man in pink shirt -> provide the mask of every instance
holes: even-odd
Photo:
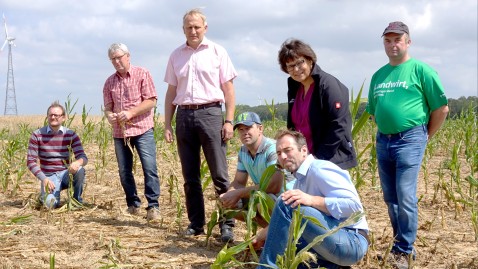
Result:
[[[237,74],[225,49],[219,45],[209,40],[205,36],[208,27],[205,16],[199,9],[193,9],[185,14],[183,18],[183,31],[187,39],[186,43],[180,46],[171,54],[164,79],[168,86],[165,101],[165,138],[167,142],[172,142],[174,138],[171,122],[177,107],[176,124],[176,132],[179,156],[181,160],[188,215],[190,223],[185,233],[188,237],[204,233],[205,217],[204,201],[200,176],[200,151],[202,147],[214,183],[217,196],[228,191],[229,183],[226,156],[226,142],[233,137],[233,122],[235,103],[233,80]],[[222,242],[233,242],[233,219],[223,220],[220,224]],[[222,103],[225,103],[225,120],[222,113]]]
[[[116,157],[118,162],[119,173],[122,186],[126,195],[127,209],[128,213],[138,215],[141,201],[138,196],[133,173],[133,149],[136,148],[143,170],[145,187],[144,194],[148,202],[146,217],[148,221],[156,220],[160,217],[158,200],[160,193],[159,177],[157,173],[156,158],[156,144],[153,131],[154,122],[153,117],[157,96],[152,77],[148,70],[130,64],[130,54],[126,45],[119,43],[114,43],[109,48],[108,55],[116,71],[106,80],[103,91],[105,114],[113,129],[113,133]]]

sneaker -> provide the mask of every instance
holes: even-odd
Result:
[[[129,206],[127,210],[128,213],[132,215],[139,215],[140,213],[140,208],[135,206]]]
[[[160,219],[160,211],[158,207],[152,207],[148,209],[147,208],[147,213],[146,217],[147,221],[155,221]]]
[[[202,229],[196,229],[189,227],[188,227],[185,232],[184,235],[189,237],[192,236],[197,236],[203,234],[204,234],[204,229],[200,228]]]
[[[231,243],[234,241],[234,237],[233,228],[227,225],[223,225],[221,228],[221,241],[225,243]]]

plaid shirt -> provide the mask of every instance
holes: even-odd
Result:
[[[157,99],[157,95],[151,74],[144,68],[133,66],[131,66],[126,78],[124,78],[117,72],[110,76],[105,82],[103,91],[104,107],[111,107],[111,110],[115,113],[122,111],[126,111],[138,105],[145,100],[153,98]],[[113,123],[113,137],[117,138],[132,137],[143,134],[154,126],[153,113],[153,108],[148,112],[137,116],[133,118],[123,126],[117,123]]]

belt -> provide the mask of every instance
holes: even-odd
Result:
[[[180,110],[181,109],[188,110],[194,110],[207,108],[212,107],[217,107],[221,106],[221,102],[220,103],[219,101],[210,103],[195,105],[196,104],[184,105],[179,105]]]
[[[401,132],[393,134],[385,134],[378,132],[382,135],[388,138],[388,139],[395,138],[399,138],[403,137],[403,135],[404,133],[409,131],[415,128],[425,128],[427,127],[423,125],[419,125],[417,126],[416,126]]]
[[[367,230],[361,229],[348,228],[348,229],[357,233],[363,236],[367,241],[370,246],[370,240],[366,231]]]

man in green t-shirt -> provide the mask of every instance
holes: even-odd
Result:
[[[376,146],[379,174],[385,202],[387,206],[395,240],[392,250],[396,268],[408,268],[408,257],[416,258],[413,246],[416,239],[418,223],[418,211],[416,194],[418,175],[427,142],[438,130],[443,123],[448,113],[447,99],[442,85],[436,71],[426,64],[411,57],[408,52],[411,42],[408,26],[401,22],[391,22],[382,34],[385,51],[390,62],[378,70],[372,77],[369,91],[367,110],[376,122],[378,129],[376,140]]]

